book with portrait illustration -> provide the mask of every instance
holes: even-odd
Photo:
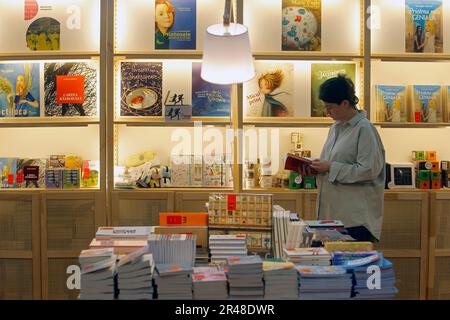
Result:
[[[433,123],[443,122],[442,98],[441,91],[441,86],[437,85],[413,85],[412,88],[413,116],[414,122]]]
[[[121,62],[120,66],[121,74],[121,85],[120,116],[162,116],[162,82],[163,64],[160,62]]]
[[[155,50],[196,50],[196,12],[197,0],[157,0],[155,3]]]
[[[322,0],[282,0],[282,51],[321,51],[321,35],[322,29],[321,25],[322,15]]]
[[[294,117],[294,65],[291,63],[279,63],[259,62],[255,62],[256,76],[251,80],[244,84],[244,113],[245,117]]]
[[[215,84],[204,81],[201,77],[201,62],[192,62],[192,116],[197,117],[229,117],[231,108],[231,85],[223,85]]]
[[[40,117],[40,67],[39,63],[0,63],[0,118],[5,117]]]
[[[352,80],[356,87],[356,63],[312,63],[311,66],[311,117],[327,117],[326,109],[319,97],[320,86],[328,79],[336,77],[340,74],[345,75]]]
[[[407,95],[407,87],[403,85],[375,85],[376,94],[376,98],[377,122],[408,122],[407,111],[406,97]]]
[[[60,62],[56,63],[44,63],[44,84],[45,106],[45,117],[63,117],[80,116],[93,117],[98,116],[98,68],[96,62]]]
[[[442,0],[406,0],[405,21],[406,30],[405,31],[405,48],[407,53],[443,53],[443,40],[444,36],[443,31],[443,5]]]

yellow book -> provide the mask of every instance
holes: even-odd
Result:
[[[325,246],[325,248],[328,252],[339,251],[369,251],[373,250],[373,243],[369,242],[326,242],[324,246]]]

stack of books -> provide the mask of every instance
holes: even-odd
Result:
[[[228,298],[227,277],[225,271],[203,272],[195,272],[192,276],[193,284],[193,293],[194,299],[203,300],[224,300]]]
[[[156,271],[154,277],[154,282],[158,299],[165,300],[188,300],[192,299],[192,280],[191,275],[193,271],[191,264],[156,264]]]
[[[344,234],[339,231],[334,229],[330,229],[312,228],[307,227],[305,232],[312,234],[312,240],[311,247],[320,247],[324,246],[328,242],[349,242],[356,241],[354,238],[347,234]]]
[[[354,297],[355,299],[364,300],[390,300],[394,299],[399,290],[395,287],[396,279],[392,263],[380,254],[378,254],[380,259],[376,261],[368,263],[364,265],[352,268],[355,276]],[[380,281],[377,285],[377,279],[369,280],[369,277],[373,276],[375,267],[380,270]]]
[[[285,253],[289,261],[297,265],[318,266],[329,266],[331,263],[331,254],[323,248],[319,247],[317,248],[289,248],[285,249]]]
[[[149,238],[148,243],[150,252],[153,254],[153,258],[156,264],[186,264],[192,267],[195,263],[196,251],[196,240],[197,236],[192,234],[174,234],[170,235],[156,234],[152,234]]]
[[[154,227],[99,227],[96,233],[96,239],[104,239],[125,240],[147,240],[154,231]]]
[[[263,261],[263,276],[265,287],[265,292],[264,297],[267,299],[279,300],[296,299],[298,298],[298,294],[297,271],[294,264],[289,262],[277,262]]]
[[[367,250],[365,251],[334,251],[332,254],[332,265],[338,266],[342,266],[346,267],[350,264],[354,265],[359,263],[357,262],[361,259],[373,256],[379,261],[379,257],[377,257],[378,252],[375,250]]]
[[[209,235],[209,246],[211,257],[211,262],[216,262],[225,261],[229,258],[234,257],[243,257],[247,256],[246,235],[236,235]]]
[[[259,256],[247,256],[245,257],[235,257],[227,259],[228,269],[228,278],[230,290],[230,298],[235,299],[262,299],[264,295],[264,286],[262,278],[263,277],[262,270],[262,266],[263,262]]]
[[[299,287],[299,300],[345,300],[351,298],[353,282],[353,276],[345,268],[338,266],[329,266],[325,267],[321,266],[297,266]]]
[[[119,300],[149,300],[153,299],[153,285],[152,280],[154,269],[154,263],[152,254],[148,252],[148,247],[145,247],[121,258],[117,264],[118,274]]]
[[[316,229],[328,229],[341,230],[345,230],[345,228],[343,222],[339,220],[309,220],[305,222],[309,228]]]
[[[93,249],[85,250],[81,251],[81,252],[79,256],[79,262],[82,269],[88,265],[111,259],[114,255],[114,249],[112,248],[105,248],[103,249]]]
[[[117,256],[113,254],[110,258],[91,264],[85,264],[81,270],[81,279],[80,300],[112,300],[116,298],[118,294],[116,260]]]

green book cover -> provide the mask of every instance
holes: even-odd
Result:
[[[312,63],[311,68],[311,117],[325,117],[327,116],[325,107],[322,102],[319,98],[319,93],[320,87],[325,81],[329,79],[337,76],[340,74],[344,74],[350,78],[356,85],[355,81],[356,77],[356,63]]]

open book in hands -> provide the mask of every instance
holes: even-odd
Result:
[[[310,165],[311,165],[313,160],[312,158],[302,157],[297,156],[293,154],[288,153],[287,156],[285,164],[285,170],[287,170],[294,171],[299,173],[303,176],[306,177],[316,175],[319,173],[311,167]]]

